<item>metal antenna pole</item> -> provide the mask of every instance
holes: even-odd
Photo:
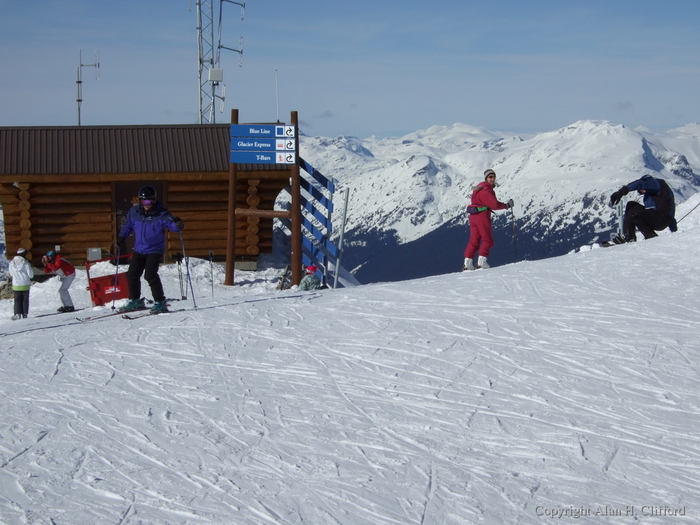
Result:
[[[199,90],[199,123],[215,123],[215,106],[217,98],[221,100],[221,111],[223,111],[225,96],[225,87],[223,83],[223,71],[220,67],[220,50],[225,49],[237,52],[241,55],[239,62],[242,66],[242,51],[243,39],[240,37],[240,49],[234,49],[221,45],[222,29],[223,2],[233,3],[241,6],[241,20],[244,16],[245,2],[238,2],[230,0],[219,0],[220,4],[218,26],[218,31],[215,31],[215,24],[213,6],[214,0],[196,0],[197,14],[197,34],[199,67],[198,68]],[[217,88],[222,85],[222,96],[217,95]],[[218,32],[218,44],[215,48],[215,32]]]
[[[209,71],[214,65],[214,38],[213,5],[211,0],[196,0],[197,18],[198,67],[199,101],[199,124],[209,123],[210,115],[214,99],[214,85],[209,85]]]
[[[79,50],[79,65],[77,68],[77,77],[76,81],[77,87],[77,125],[81,127],[81,105],[83,100],[82,97],[82,67],[96,67],[96,80],[99,80],[99,51],[95,50],[95,63],[91,64],[82,64],[82,50]]]

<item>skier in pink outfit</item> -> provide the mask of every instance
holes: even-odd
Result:
[[[487,259],[494,244],[492,233],[491,214],[493,210],[509,209],[513,207],[513,200],[504,203],[497,200],[494,189],[496,182],[496,173],[491,169],[487,169],[484,173],[485,180],[473,188],[471,203],[467,208],[469,214],[470,238],[464,253],[465,260],[463,270],[473,270],[477,268],[490,268]],[[473,259],[477,252],[479,256],[476,268]]]

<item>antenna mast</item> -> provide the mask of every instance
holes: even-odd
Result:
[[[239,65],[242,65],[242,52],[243,40],[241,36],[238,50],[221,45],[222,28],[223,3],[228,2],[241,6],[241,21],[244,17],[245,2],[240,2],[229,0],[219,0],[218,43],[215,48],[215,36],[213,2],[216,0],[196,0],[197,14],[197,33],[199,64],[198,72],[199,84],[199,124],[215,123],[215,103],[217,98],[221,100],[222,112],[225,95],[225,86],[222,86],[222,96],[217,95],[217,88],[223,81],[223,70],[220,66],[220,50],[225,49],[238,52],[240,56]]]
[[[99,80],[99,51],[95,50],[95,63],[91,64],[82,64],[82,50],[79,50],[79,65],[77,68],[77,77],[76,81],[77,87],[77,125],[81,126],[81,105],[83,100],[82,97],[82,67],[95,67],[96,80]]]

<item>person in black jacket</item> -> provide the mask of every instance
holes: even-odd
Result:
[[[642,195],[644,204],[633,201],[629,201],[626,205],[623,221],[623,235],[618,235],[612,240],[618,244],[636,241],[636,228],[640,231],[645,239],[656,237],[656,231],[660,231],[668,227],[672,232],[677,230],[675,215],[675,201],[673,193],[665,180],[648,175],[645,176],[628,184],[612,194],[610,200],[612,206],[617,205],[625,194],[635,190]]]

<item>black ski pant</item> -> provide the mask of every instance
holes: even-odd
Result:
[[[661,214],[656,209],[647,209],[641,204],[635,201],[629,201],[626,206],[623,222],[624,235],[628,238],[635,238],[635,229],[639,229],[645,238],[653,237],[656,235],[653,231],[660,231],[668,227],[671,222],[671,217]]]
[[[14,314],[21,315],[26,318],[28,314],[29,306],[29,290],[20,291],[14,290]]]
[[[134,252],[132,256],[127,274],[127,278],[129,289],[129,297],[133,300],[139,300],[141,296],[141,276],[143,275],[149,285],[155,302],[161,302],[165,300],[165,296],[160,278],[158,274],[158,268],[162,258],[162,254],[158,253],[144,254]]]

